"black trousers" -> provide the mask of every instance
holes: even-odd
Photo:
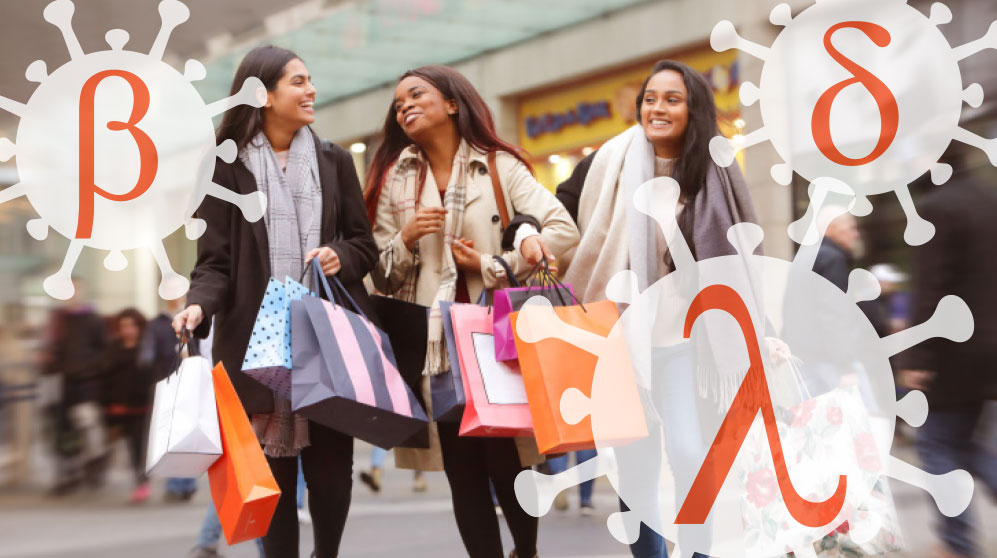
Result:
[[[458,528],[469,558],[504,558],[499,526],[489,485],[491,483],[513,538],[517,555],[521,558],[531,558],[536,554],[538,519],[527,514],[520,505],[514,492],[514,482],[517,475],[527,468],[521,465],[516,445],[513,439],[460,437],[458,423],[438,423],[444,466],[451,489],[454,512]]]
[[[353,438],[310,421],[309,426],[310,446],[301,451],[303,473],[308,491],[309,509],[312,517],[315,546],[315,557],[320,558],[337,558],[351,502],[353,455]],[[297,458],[268,458],[268,462],[282,493],[267,535],[262,539],[266,558],[299,558],[299,527],[296,502],[297,470]]]
[[[149,429],[150,415],[143,413],[138,414],[122,416],[117,419],[122,429],[122,436],[126,439],[133,469],[136,477],[136,483],[141,484],[147,482],[146,469],[146,446]]]

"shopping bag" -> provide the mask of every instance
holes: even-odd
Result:
[[[223,365],[219,363],[212,371],[223,449],[223,454],[208,470],[209,481],[212,498],[228,545],[265,536],[267,532],[281,494],[247,415]]]
[[[452,318],[452,308],[459,305],[451,302],[440,302],[440,309],[444,336],[447,348],[451,370],[429,377],[432,403],[433,420],[439,422],[460,422],[463,415],[466,400]]]
[[[593,397],[596,370],[598,357],[558,338],[547,338],[535,343],[526,343],[517,333],[521,321],[556,319],[563,323],[607,338],[620,317],[616,304],[609,300],[552,308],[554,314],[528,311],[512,312],[510,318],[515,336],[520,368],[529,402],[538,448],[542,454],[592,449],[596,447],[590,418],[586,417],[576,424],[568,424],[562,416],[560,404],[563,393],[570,388],[579,389],[586,397]],[[613,367],[602,367],[602,374],[611,375],[599,379],[599,401],[611,401],[617,414],[615,420],[607,421],[599,435],[599,445],[603,447],[621,445],[647,436],[647,429],[632,367],[627,356],[625,341],[621,336],[620,358],[614,360]],[[530,325],[534,330],[543,329],[537,325]]]
[[[290,303],[308,293],[308,289],[299,282],[288,277],[283,284],[274,278],[270,279],[258,312],[242,367],[242,371],[252,378],[286,399],[290,398],[291,385],[290,381],[291,359]]]
[[[795,384],[800,394],[797,404],[789,408],[774,402],[774,413],[780,418],[779,433],[795,489],[802,494],[833,494],[840,475],[847,475],[849,497],[835,522],[835,529],[814,544],[821,556],[873,556],[899,551],[904,547],[896,511],[888,484],[882,478],[888,463],[888,450],[893,431],[893,421],[869,412],[857,386],[845,384],[812,397],[794,363],[790,362],[793,377],[787,372],[778,372],[768,379],[770,386],[776,378],[791,386]],[[743,444],[747,455],[737,476],[742,484],[741,511],[749,550],[757,552],[781,543],[791,531],[773,527],[795,523],[781,497],[773,496],[769,488],[775,484],[774,466],[763,427],[756,423]],[[828,462],[833,464],[834,474],[814,474],[827,467]],[[851,537],[853,531],[867,533],[856,540]],[[809,471],[811,474],[793,474],[797,471]]]
[[[380,328],[388,337],[400,372],[406,384],[415,396],[421,408],[426,409],[422,386],[425,377],[423,373],[427,348],[427,337],[429,308],[421,305],[379,295],[373,295],[369,298],[371,310],[379,319]],[[420,429],[413,437],[398,445],[402,447],[429,449],[429,432],[427,423],[426,427]]]
[[[510,319],[510,314],[521,309],[527,300],[535,296],[540,296],[547,299],[555,306],[566,306],[572,304],[574,296],[572,286],[558,283],[549,269],[546,260],[542,261],[521,287],[516,280],[511,269],[502,258],[494,258],[504,266],[512,287],[495,290],[493,298],[493,334],[495,338],[496,356],[497,360],[513,360],[517,358],[517,352],[512,325]]]
[[[522,377],[517,361],[499,361],[495,358],[492,315],[489,307],[474,305],[459,304],[451,307],[453,325],[466,402],[458,434],[465,436],[506,437],[533,436],[533,427]]]
[[[337,279],[327,280],[317,261],[313,259],[314,285],[320,285],[329,300],[324,300],[313,294],[291,302],[293,364],[291,400],[294,411],[318,423],[385,449],[391,449],[408,440],[427,425],[428,420],[413,393],[402,379],[388,336],[370,322]]]
[[[182,360],[174,373],[156,384],[149,432],[146,471],[151,477],[199,477],[222,455],[222,445],[210,361],[200,356],[191,356]]]

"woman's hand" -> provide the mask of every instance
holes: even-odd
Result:
[[[317,257],[325,276],[332,276],[339,272],[341,268],[341,263],[337,253],[328,247],[321,247],[310,250],[305,256],[305,265],[309,264],[311,260]]]
[[[192,304],[176,315],[172,321],[173,328],[179,337],[184,330],[192,331],[198,327],[203,320],[204,316],[202,308],[197,304]]]
[[[452,252],[457,266],[463,271],[470,272],[480,273],[481,267],[481,254],[473,248],[474,245],[473,241],[461,238],[454,241],[452,245]]]
[[[520,252],[525,261],[530,265],[535,265],[545,258],[548,262],[552,262],[556,259],[553,254],[549,249],[541,236],[539,234],[530,236],[523,240],[520,246]]]
[[[401,231],[401,240],[409,251],[413,250],[416,241],[424,236],[440,232],[444,227],[446,211],[444,208],[433,207],[435,208],[423,208],[417,211],[415,215],[409,222],[405,224]]]

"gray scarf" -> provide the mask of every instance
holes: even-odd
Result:
[[[304,126],[295,135],[291,142],[286,170],[282,169],[266,136],[261,132],[240,151],[240,159],[255,177],[258,190],[266,195],[268,203],[264,219],[267,231],[271,275],[279,279],[300,277],[305,253],[319,246],[321,235],[322,196],[314,138],[310,130]],[[272,457],[292,457],[309,444],[307,419],[293,414],[288,400],[275,395],[274,413],[253,415],[252,422],[266,454]]]

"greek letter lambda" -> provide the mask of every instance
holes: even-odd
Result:
[[[734,317],[740,326],[749,352],[750,367],[683,504],[675,520],[675,524],[700,524],[704,523],[747,435],[755,416],[761,411],[770,450],[772,454],[779,488],[789,512],[800,524],[810,527],[820,527],[828,524],[836,517],[843,505],[846,493],[846,476],[840,475],[835,493],[823,502],[811,502],[800,496],[794,488],[786,466],[773,408],[767,385],[759,346],[747,307],[736,291],[726,285],[713,285],[702,290],[693,301],[685,322],[684,335],[687,339],[698,316],[709,310],[722,310]]]
[[[80,104],[79,143],[80,147],[79,168],[79,208],[77,229],[75,239],[88,239],[92,236],[95,195],[113,201],[130,201],[140,196],[148,190],[155,178],[158,167],[158,154],[154,144],[147,134],[136,126],[147,113],[150,102],[150,94],[148,88],[138,76],[124,70],[106,70],[91,77],[85,84],[81,93]],[[119,77],[125,79],[131,87],[134,98],[131,114],[127,122],[111,121],[106,124],[110,131],[128,131],[136,142],[140,156],[140,171],[135,187],[125,194],[113,194],[95,185],[95,140],[94,136],[95,128],[94,119],[96,90],[100,82],[109,77]]]
[[[841,29],[849,28],[861,31],[878,47],[884,47],[890,44],[891,38],[889,32],[881,26],[869,22],[853,21],[840,23],[831,27],[824,36],[824,47],[836,62],[851,73],[853,77],[838,83],[830,88],[819,98],[812,116],[812,132],[817,148],[831,161],[844,166],[860,166],[873,161],[879,157],[889,148],[897,134],[899,122],[899,111],[896,99],[888,87],[874,75],[843,55],[833,46],[831,39],[835,32]],[[865,157],[857,159],[850,158],[842,154],[834,144],[830,129],[830,115],[832,106],[837,95],[845,88],[859,82],[873,97],[879,109],[880,117],[880,136],[877,144],[871,153]]]

